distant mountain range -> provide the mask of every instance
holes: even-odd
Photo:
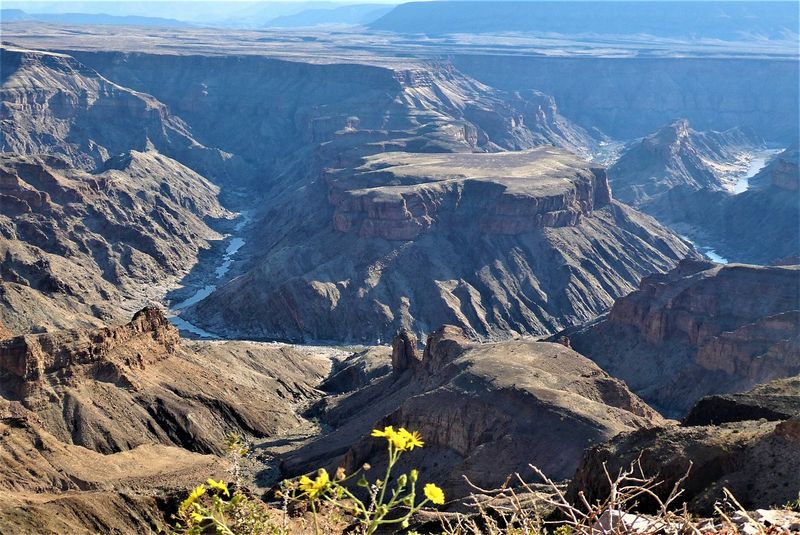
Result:
[[[314,1],[290,2],[202,2],[170,1],[142,4],[128,1],[116,2],[13,2],[4,2],[5,9],[0,10],[0,21],[9,22],[30,20],[55,23],[82,24],[140,25],[166,27],[197,25],[232,27],[305,27],[334,24],[364,25],[373,22],[390,11],[395,5],[388,3],[357,3]]]
[[[294,14],[279,16],[267,22],[264,26],[273,27],[302,27],[335,24],[363,25],[371,23],[391,11],[394,6],[382,4],[357,4],[331,8],[309,9]]]
[[[122,16],[99,13],[30,13],[17,9],[1,9],[0,14],[0,21],[4,22],[25,21],[35,21],[65,24],[77,24],[126,25],[173,27],[189,27],[190,23],[174,19],[128,15]]]
[[[681,2],[679,9],[674,2],[596,1],[561,2],[553,1],[534,2],[518,1],[449,1],[445,2],[411,2],[400,5],[370,25],[371,29],[407,33],[418,33],[431,35],[457,33],[536,32],[561,34],[648,35],[664,37],[701,38],[735,40],[746,38],[779,38],[796,35],[798,26],[798,10],[796,2]]]

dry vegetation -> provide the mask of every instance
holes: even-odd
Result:
[[[184,535],[222,534],[226,535],[355,534],[392,533],[458,535],[606,535],[644,534],[655,535],[781,535],[800,532],[800,499],[769,510],[747,511],[726,488],[711,518],[700,518],[692,514],[681,500],[685,483],[691,476],[692,467],[668,490],[657,477],[645,474],[639,460],[617,473],[605,472],[609,490],[606,499],[590,503],[581,491],[576,499],[569,499],[564,485],[549,478],[535,466],[530,467],[542,482],[530,483],[517,474],[508,478],[504,485],[494,490],[482,489],[469,482],[473,492],[455,508],[462,512],[440,512],[435,508],[446,503],[444,494],[434,483],[426,483],[417,497],[418,470],[395,476],[392,471],[400,456],[424,445],[417,432],[388,428],[373,431],[373,437],[387,440],[389,460],[386,475],[369,482],[369,465],[348,476],[341,468],[332,477],[325,469],[281,483],[280,503],[268,504],[246,493],[239,474],[239,460],[249,452],[239,436],[231,435],[227,444],[231,462],[231,485],[210,479],[193,490],[180,506],[172,533]]]

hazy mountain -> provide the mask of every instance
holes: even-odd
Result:
[[[619,35],[649,34],[654,36],[720,39],[763,38],[784,38],[788,35],[796,35],[799,21],[797,6],[792,2],[686,2],[677,7],[675,3],[666,1],[646,2],[592,2],[458,1],[441,2],[411,2],[400,5],[370,25],[372,29],[411,33],[439,34],[456,33],[518,32],[539,32],[555,34],[596,34]]]
[[[8,22],[19,21],[35,21],[66,24],[103,25],[128,25],[174,27],[187,27],[188,23],[174,19],[129,15],[111,15],[100,13],[30,13],[16,9],[2,9],[0,13],[0,21]]]
[[[331,8],[305,10],[295,14],[285,15],[274,18],[266,23],[266,27],[299,27],[335,24],[361,25],[371,23],[391,10],[392,6],[377,4],[357,4]]]

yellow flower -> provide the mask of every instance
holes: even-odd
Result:
[[[421,439],[420,433],[416,431],[412,432],[407,431],[405,428],[400,428],[398,432],[403,438],[405,441],[405,449],[412,450],[416,447],[421,447],[425,444]]]
[[[230,495],[227,485],[221,480],[218,482],[210,478],[206,481],[210,488],[222,492],[227,496],[231,496]]]
[[[397,450],[404,451],[412,450],[416,447],[422,447],[424,444],[418,432],[410,432],[402,427],[395,431],[393,426],[386,426],[383,431],[376,429],[372,431],[371,436],[379,438],[386,438],[389,443]]]
[[[202,522],[205,518],[204,516],[199,513],[193,511],[190,515],[191,520],[195,522]]]
[[[443,491],[439,487],[432,483],[429,483],[424,486],[424,494],[433,504],[440,505],[444,504],[445,498]]]
[[[207,491],[205,485],[201,484],[193,490],[190,494],[181,504],[179,510],[183,512],[187,511],[191,506],[195,502]]]
[[[310,499],[314,499],[320,494],[329,486],[330,480],[328,472],[324,469],[320,469],[316,478],[312,480],[307,476],[302,476],[299,481],[299,486]]]

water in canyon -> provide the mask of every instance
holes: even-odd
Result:
[[[769,162],[772,157],[781,152],[782,149],[766,149],[753,153],[752,157],[744,174],[738,177],[734,187],[734,194],[742,193],[748,190],[750,179],[760,172]]]
[[[231,234],[226,237],[226,247],[223,255],[218,260],[218,264],[213,270],[214,277],[211,282],[200,287],[189,297],[177,303],[170,303],[168,313],[170,322],[180,330],[202,338],[219,339],[219,336],[201,328],[180,317],[181,311],[201,301],[210,295],[217,287],[218,281],[226,276],[230,269],[235,256],[246,242],[242,237],[238,236],[250,219],[247,213],[242,213]]]

